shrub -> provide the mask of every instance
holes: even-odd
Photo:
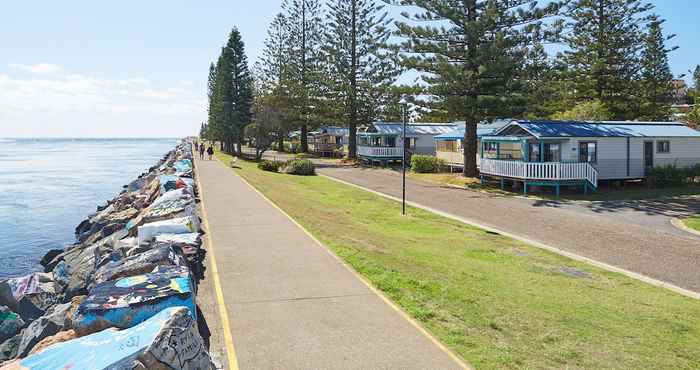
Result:
[[[446,165],[445,161],[441,159],[434,156],[426,155],[413,155],[411,158],[411,171],[418,173],[429,173],[438,172],[442,170]]]
[[[286,162],[282,168],[281,172],[289,174],[300,175],[315,175],[315,167],[312,161],[305,159],[294,159]]]
[[[652,168],[649,172],[648,177],[651,183],[657,186],[676,186],[695,183],[695,178],[700,177],[700,165],[696,165],[691,167],[678,167],[675,165],[666,165]]]
[[[277,172],[279,169],[283,164],[283,162],[271,160],[263,160],[259,162],[258,161],[257,167],[262,170],[266,171]]]
[[[294,156],[298,159],[303,159],[312,158],[313,156],[312,154],[308,153],[299,153]]]

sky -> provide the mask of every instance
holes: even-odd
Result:
[[[251,65],[261,54],[268,24],[280,9],[281,0],[230,1],[214,0],[195,1],[161,0],[138,1],[126,0],[112,2],[78,0],[66,1],[4,1],[0,15],[0,137],[178,137],[197,134],[200,123],[206,119],[206,81],[209,63],[215,59],[231,28],[235,25],[241,31]],[[654,0],[656,12],[666,19],[665,32],[678,34],[670,43],[681,47],[670,56],[671,69],[677,76],[700,63],[700,23],[697,16],[700,10],[700,0]]]

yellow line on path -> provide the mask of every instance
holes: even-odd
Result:
[[[196,176],[199,195],[201,202],[202,215],[203,221],[206,231],[205,237],[207,241],[208,250],[210,261],[218,309],[224,333],[224,339],[229,367],[230,370],[239,370],[238,362],[231,332],[229,320],[219,276],[213,242],[211,238],[211,230],[209,226],[205,208],[202,187],[198,176]]]
[[[390,307],[414,327],[431,342],[452,359],[459,366],[464,369],[474,369],[469,365],[465,361],[450,350],[431,334],[419,323],[388,298],[385,294],[374,287],[366,278],[361,275],[314,236],[303,226],[251,184],[239,174],[233,171],[244,183],[285,216],[298,227],[319,246],[334,258],[352,274],[357,278]],[[224,165],[220,160],[220,165]]]

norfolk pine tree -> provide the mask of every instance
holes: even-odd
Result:
[[[230,77],[229,93],[231,100],[230,114],[226,125],[228,131],[237,142],[238,146],[237,151],[239,156],[243,155],[242,148],[244,140],[244,130],[246,125],[250,123],[252,116],[253,94],[253,80],[248,65],[243,42],[239,31],[234,27],[231,32],[225,50],[224,57],[228,66]]]
[[[603,102],[617,120],[628,120],[636,118],[638,114],[637,82],[640,71],[640,56],[643,34],[642,28],[648,20],[647,12],[653,8],[651,4],[637,0],[574,0],[569,7],[569,20],[568,25],[571,31],[564,39],[570,50],[564,52],[564,58],[571,70],[577,93],[577,101],[596,100]]]
[[[672,84],[673,76],[670,69],[668,61],[668,53],[678,48],[677,47],[667,48],[665,44],[666,41],[671,39],[676,35],[664,36],[662,30],[661,25],[664,21],[655,16],[651,17],[647,33],[644,38],[644,47],[641,60],[642,70],[642,78],[641,83],[642,91],[641,118],[646,120],[655,121],[664,121],[669,119],[671,115],[672,93]]]
[[[538,7],[536,1],[522,0],[447,0],[436,1],[417,0],[403,0],[400,4],[417,6],[423,9],[412,15],[403,12],[406,22],[397,22],[399,34],[406,39],[401,45],[404,65],[423,73],[422,78],[429,86],[427,92],[433,96],[436,102],[455,114],[464,117],[465,123],[464,150],[464,176],[477,176],[476,160],[477,144],[476,130],[477,123],[485,119],[502,116],[512,116],[517,107],[524,104],[523,97],[517,92],[521,87],[519,82],[525,50],[535,40],[545,35],[542,20],[559,12],[563,2],[554,1],[543,7]]]
[[[308,146],[307,137],[309,124],[315,109],[319,106],[323,93],[323,66],[321,54],[323,24],[321,2],[317,0],[284,0],[282,9],[286,11],[287,22],[289,33],[289,51],[287,64],[289,77],[290,110],[287,117],[299,127],[301,132],[301,152],[308,152]]]
[[[384,47],[392,32],[388,28],[391,22],[384,9],[386,5],[377,0],[333,0],[328,3],[328,8],[324,46],[324,59],[328,73],[327,83],[330,100],[335,108],[335,112],[349,129],[348,157],[353,159],[357,158],[357,143],[356,138],[357,126],[362,123],[369,123],[381,116],[381,111],[389,105],[392,95],[391,87],[401,70],[391,57],[388,50]]]
[[[287,72],[287,61],[289,49],[289,31],[286,18],[281,12],[275,16],[272,22],[268,27],[268,35],[265,41],[265,47],[262,55],[256,63],[256,73],[258,82],[258,95],[269,105],[275,107],[279,119],[275,120],[276,124],[278,152],[284,151],[284,138],[290,129],[288,121],[284,119],[289,102],[289,75]]]

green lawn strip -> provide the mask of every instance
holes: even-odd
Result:
[[[686,226],[695,230],[700,231],[700,215],[698,215],[691,217],[687,218],[683,221]]]
[[[321,177],[303,177],[260,171],[251,162],[239,161],[237,172],[290,215],[416,319],[448,346],[476,367],[490,369],[517,368],[700,368],[700,302],[617,274],[609,272],[410,206],[406,217],[400,216],[400,203]],[[217,153],[224,163],[230,163],[228,155]]]

